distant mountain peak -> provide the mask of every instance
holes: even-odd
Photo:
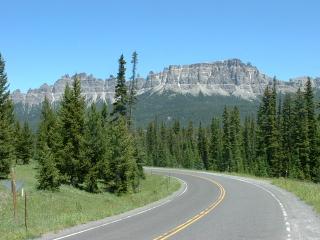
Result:
[[[260,72],[258,68],[249,63],[244,63],[239,59],[235,58],[226,60],[206,63],[198,63],[186,65],[170,65],[160,72],[156,73],[151,71],[146,79],[142,78],[137,78],[137,93],[142,94],[146,93],[153,94],[160,94],[171,92],[175,94],[190,94],[194,96],[201,94],[208,95],[234,96],[249,100],[255,99],[262,94],[266,86],[272,83],[272,78]],[[15,103],[22,103],[28,105],[38,105],[43,101],[45,96],[53,102],[61,100],[66,84],[71,84],[75,75],[71,76],[69,74],[65,74],[52,85],[44,84],[37,89],[30,89],[27,93],[23,93],[19,90],[12,92],[12,98]],[[116,82],[116,78],[112,75],[106,79],[95,78],[92,74],[82,73],[78,73],[77,76],[81,80],[83,94],[88,101],[95,101],[102,100],[112,102],[114,98],[114,91]],[[303,86],[308,77],[299,77],[286,82],[279,80],[278,89],[283,93],[296,91],[298,87]],[[320,88],[320,79],[317,78],[312,81],[315,88]]]

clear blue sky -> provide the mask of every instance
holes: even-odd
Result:
[[[135,50],[139,53],[138,72],[144,77],[150,70],[159,71],[169,64],[183,64],[221,60],[231,58],[239,58],[246,62],[249,61],[267,74],[283,79],[304,75],[320,76],[320,0],[269,0],[265,1],[253,0],[191,0],[121,0],[87,0],[54,0],[50,1],[38,0],[3,0],[0,5],[1,9],[0,50],[7,63],[7,71],[12,90],[19,88],[25,91],[30,88],[35,88],[46,82],[51,84],[62,75],[66,73],[87,72],[103,79],[117,72],[117,60],[122,52],[129,62],[131,53]]]

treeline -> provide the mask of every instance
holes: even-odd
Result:
[[[34,137],[29,127],[28,122],[24,122],[23,126],[16,120],[13,111],[13,104],[10,98],[10,94],[8,90],[7,76],[5,72],[5,63],[0,53],[0,178],[7,177],[10,172],[10,167],[14,164],[28,164],[34,152]]]
[[[61,183],[70,184],[76,187],[82,187],[91,192],[100,192],[99,183],[103,184],[105,190],[119,194],[129,191],[137,191],[140,179],[144,176],[142,166],[140,155],[135,143],[134,137],[129,128],[131,120],[130,110],[135,98],[128,93],[134,94],[134,89],[127,89],[125,82],[125,61],[123,55],[119,58],[119,69],[112,112],[109,114],[108,108],[105,102],[101,110],[98,110],[94,102],[87,110],[85,100],[81,93],[81,89],[80,80],[75,76],[72,86],[66,86],[58,112],[53,111],[50,104],[46,98],[43,104],[41,122],[39,128],[35,159],[40,163],[38,179],[39,179],[39,189],[53,189],[58,188]],[[134,52],[133,58],[135,70],[136,59],[136,55]]]
[[[47,97],[42,104],[41,121],[37,134],[33,137],[27,123],[22,127],[14,121],[13,106],[9,96],[7,78],[4,69],[4,62],[2,57],[0,63],[0,156],[0,173],[1,177],[7,177],[10,171],[10,166],[20,163],[27,165],[32,157],[38,162],[38,188],[48,190],[58,190],[61,184],[67,184],[93,192],[108,191],[119,194],[130,191],[134,192],[138,190],[140,179],[144,177],[142,166],[142,158],[131,127],[131,114],[135,99],[135,74],[138,54],[134,53],[132,58],[133,70],[132,80],[128,90],[125,81],[126,63],[122,54],[119,60],[119,68],[115,93],[115,101],[111,112],[105,102],[101,109],[97,109],[96,104],[92,104],[88,109],[84,98],[81,94],[81,83],[76,75],[71,86],[67,85],[60,104],[57,110],[53,109]]]
[[[129,191],[137,191],[140,179],[144,177],[142,165],[166,167],[180,167],[194,169],[204,169],[217,171],[246,173],[260,176],[287,177],[320,182],[320,116],[317,112],[318,104],[315,100],[310,78],[306,83],[305,87],[294,94],[277,94],[277,79],[265,89],[257,114],[246,117],[244,121],[240,121],[240,113],[238,107],[225,107],[222,116],[213,118],[210,126],[193,126],[192,121],[184,128],[177,119],[171,126],[155,120],[144,129],[135,130],[132,124],[132,112],[136,101],[136,76],[137,54],[132,55],[132,72],[131,83],[128,88],[125,81],[126,63],[122,55],[119,60],[119,68],[115,93],[115,101],[110,112],[106,103],[99,109],[94,103],[88,108],[84,98],[81,94],[80,80],[76,76],[71,86],[67,85],[59,107],[54,110],[47,98],[42,104],[41,121],[37,132],[34,136],[25,122],[22,127],[16,122],[13,112],[13,105],[10,98],[4,62],[0,54],[0,178],[7,178],[10,172],[10,167],[16,164],[28,164],[33,157],[38,164],[38,189],[57,190],[61,184],[67,184],[92,192],[109,191],[119,194]]]
[[[216,171],[245,173],[259,176],[280,177],[287,177],[320,182],[320,133],[319,129],[320,117],[316,112],[317,105],[315,101],[310,78],[307,82],[303,90],[299,89],[296,94],[277,94],[277,82],[274,78],[273,85],[266,88],[258,110],[256,116],[247,116],[243,122],[240,121],[240,114],[237,107],[229,108],[225,107],[223,114],[220,118],[214,117],[209,127],[205,127],[200,124],[196,129],[191,121],[187,127],[182,127],[179,121],[175,121],[170,127],[156,120],[150,123],[145,131],[140,130],[138,135],[145,148],[147,165],[166,167],[177,167],[212,170]]]

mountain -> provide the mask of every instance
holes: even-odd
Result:
[[[146,79],[138,77],[137,82],[137,93],[140,100],[136,106],[135,117],[138,123],[144,123],[152,119],[156,115],[163,120],[169,121],[174,118],[178,118],[195,120],[200,119],[208,119],[212,117],[199,117],[204,115],[209,116],[209,112],[216,113],[220,113],[226,104],[241,106],[248,109],[243,110],[249,113],[257,106],[257,102],[262,94],[267,85],[272,84],[273,78],[261,72],[254,66],[249,63],[244,63],[238,59],[230,59],[230,60],[211,62],[213,63],[202,63],[187,65],[171,65],[161,72],[157,73],[150,72]],[[44,84],[39,89],[31,89],[26,93],[17,90],[12,93],[12,98],[18,109],[17,114],[22,118],[28,117],[31,112],[36,116],[37,109],[46,95],[52,103],[59,102],[63,94],[66,84],[71,84],[74,76],[64,75],[52,85]],[[106,79],[99,79],[85,73],[82,73],[77,75],[81,81],[83,94],[88,102],[93,102],[106,101],[110,104],[114,99],[114,90],[116,82],[116,78],[112,76]],[[278,80],[277,85],[280,92],[284,93],[297,91],[298,87],[303,87],[308,77],[301,77],[286,81]],[[311,80],[316,89],[320,89],[320,78],[316,78]],[[24,111],[23,115],[20,111]]]

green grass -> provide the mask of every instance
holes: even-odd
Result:
[[[62,186],[59,192],[38,191],[36,188],[37,183],[35,177],[36,172],[33,165],[27,166],[18,166],[16,169],[17,180],[24,180],[24,188],[28,194],[28,233],[27,235],[24,226],[24,203],[20,192],[18,199],[18,222],[14,223],[12,207],[12,198],[9,192],[0,184],[0,239],[23,239],[35,237],[47,232],[53,232],[68,227],[122,213],[132,209],[137,208],[165,197],[179,189],[180,183],[175,179],[171,179],[169,186],[166,177],[155,175],[147,175],[145,180],[141,182],[140,192],[133,194],[126,194],[121,196],[117,196],[109,193],[91,194],[81,190],[68,186]]]
[[[274,179],[272,180],[272,184],[273,184],[287,190],[288,191],[293,193],[297,196],[302,200],[313,207],[318,214],[320,214],[320,184],[316,184],[314,183],[295,180],[285,179],[280,179],[282,178],[278,179]]]

